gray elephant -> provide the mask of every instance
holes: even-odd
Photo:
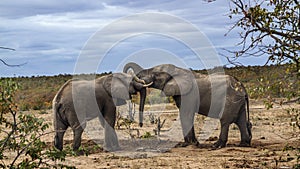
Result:
[[[125,100],[129,100],[131,98],[131,94],[135,94],[140,91],[142,106],[138,109],[143,112],[143,107],[146,94],[146,85],[134,76],[123,73],[115,73],[91,80],[85,80],[73,79],[66,82],[59,90],[53,100],[54,122],[55,135],[54,142],[56,149],[63,150],[63,137],[65,132],[68,127],[72,128],[74,136],[73,141],[73,150],[77,151],[81,144],[81,137],[87,121],[98,117],[101,124],[104,128],[105,137],[104,144],[104,148],[109,151],[111,151],[119,149],[119,145],[116,133],[114,128],[116,117],[116,106],[126,104]]]
[[[241,135],[241,139],[240,146],[250,146],[252,137],[251,130],[251,124],[249,118],[249,102],[247,93],[243,85],[234,77],[227,75],[217,74],[207,75],[196,73],[186,69],[180,68],[170,64],[163,64],[145,70],[135,63],[127,63],[124,67],[123,71],[133,70],[136,74],[137,77],[145,81],[146,83],[153,82],[153,83],[150,87],[162,90],[166,96],[173,96],[180,113],[180,119],[182,127],[182,131],[184,136],[184,143],[180,146],[185,146],[190,144],[199,145],[199,144],[195,136],[194,125],[194,116],[196,112],[203,115],[220,119],[221,125],[221,130],[218,141],[212,146],[215,148],[221,148],[226,146],[230,124],[235,123],[239,128]],[[142,126],[142,114],[140,114],[140,126]]]

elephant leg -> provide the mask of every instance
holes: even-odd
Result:
[[[56,122],[55,126],[55,130],[54,145],[57,149],[62,150],[63,148],[63,138],[66,130],[68,126],[65,125],[65,124],[60,121],[56,121],[55,124]]]
[[[182,131],[184,136],[184,144],[181,146],[194,145],[198,146],[199,144],[198,140],[196,139],[194,127],[194,113],[188,113],[190,114],[184,113],[180,113],[180,118],[182,127]]]
[[[104,144],[104,149],[108,151],[115,151],[120,149],[120,148],[117,135],[114,129],[116,117],[116,107],[112,106],[105,108],[104,119],[105,119],[104,124],[104,131],[105,135]]]
[[[84,130],[84,127],[86,126],[79,126],[75,128],[73,128],[73,149],[76,153],[77,152],[78,155],[82,155],[83,153],[84,152],[79,152],[78,150],[81,145],[82,134]]]
[[[54,144],[57,149],[61,151],[63,148],[63,139],[65,132],[66,131],[61,131],[63,132],[56,132],[54,140]]]
[[[194,145],[199,146],[199,143],[197,139],[196,139],[194,127],[194,120],[195,112],[192,105],[181,105],[181,100],[180,96],[176,96],[178,97],[174,97],[174,99],[178,108],[180,109],[180,118],[182,129],[183,134],[184,138],[184,143],[181,144],[180,142],[177,146],[178,147],[184,147],[188,145]]]
[[[98,117],[100,123],[103,128],[105,127],[105,121],[103,115],[104,114],[100,114]]]
[[[241,136],[241,141],[239,146],[245,147],[249,147],[251,144],[251,138],[250,134],[251,135],[248,131],[252,129],[247,130],[249,126],[247,126],[246,113],[247,112],[243,111],[242,112],[239,117],[236,123],[236,124],[239,128]]]
[[[226,122],[222,122],[221,120],[221,130],[219,138],[217,142],[215,144],[214,142],[213,148],[221,148],[225,147],[228,139],[228,135],[230,123]]]

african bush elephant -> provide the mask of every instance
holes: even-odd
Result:
[[[221,130],[218,141],[214,144],[213,148],[221,148],[226,146],[230,124],[235,123],[239,128],[241,135],[241,139],[240,146],[250,146],[252,137],[251,130],[251,124],[249,120],[249,104],[247,92],[242,84],[234,77],[227,75],[217,74],[207,75],[196,73],[186,69],[180,68],[170,64],[163,64],[145,70],[135,63],[129,63],[124,66],[123,71],[133,70],[138,78],[143,79],[146,83],[153,82],[153,83],[150,87],[162,90],[166,96],[173,96],[180,113],[180,117],[184,138],[184,142],[182,146],[185,146],[191,144],[199,145],[199,144],[195,136],[194,125],[194,116],[196,112],[203,115],[220,119],[221,125]],[[142,117],[140,117],[140,127],[142,124]]]
[[[131,99],[131,95],[140,92],[142,105],[139,110],[143,112],[143,107],[146,94],[146,89],[147,85],[144,84],[134,76],[123,73],[115,73],[91,80],[85,80],[73,79],[66,82],[59,90],[53,100],[54,122],[55,135],[54,142],[56,149],[63,150],[63,137],[65,132],[68,127],[71,127],[73,131],[73,148],[76,152],[81,144],[81,137],[87,121],[98,117],[101,124],[104,128],[105,137],[104,144],[104,148],[109,151],[111,151],[119,149],[118,140],[114,128],[116,117],[116,106],[126,104],[126,100]]]

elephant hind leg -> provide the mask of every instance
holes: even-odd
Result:
[[[54,121],[55,125],[54,123],[55,129],[54,146],[58,149],[61,150],[63,149],[63,139],[66,129],[67,131],[68,126],[64,123],[59,120]]]
[[[229,127],[231,123],[223,122],[221,120],[221,130],[219,138],[217,142],[215,144],[214,142],[213,148],[221,148],[226,147],[226,145],[228,138]]]
[[[61,131],[63,132],[56,132],[54,139],[54,145],[57,149],[61,151],[63,148],[63,139],[65,132],[66,131]]]
[[[73,151],[74,151],[78,153],[78,155],[82,155],[84,153],[82,152],[78,152],[78,150],[81,145],[82,134],[84,130],[84,127],[80,126],[79,126],[75,128],[73,128]]]
[[[249,122],[247,122],[246,118],[246,114],[244,110],[240,115],[237,121],[236,122],[236,123],[239,128],[241,136],[241,141],[239,146],[245,147],[249,147],[251,144],[251,133],[248,132],[251,132],[251,128],[249,128]]]

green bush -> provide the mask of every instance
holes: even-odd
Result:
[[[0,143],[0,167],[3,168],[70,168],[72,167],[61,164],[56,165],[56,161],[64,161],[66,156],[68,153],[64,151],[59,151],[55,149],[47,148],[46,142],[42,141],[41,138],[46,135],[50,133],[46,131],[50,126],[44,122],[44,119],[35,117],[34,115],[28,114],[18,114],[18,107],[15,102],[14,97],[16,92],[19,88],[19,85],[11,79],[0,79],[0,132],[1,136]],[[13,158],[7,156],[12,153],[15,154]]]
[[[152,138],[153,137],[150,132],[146,132],[140,137],[145,139]]]

